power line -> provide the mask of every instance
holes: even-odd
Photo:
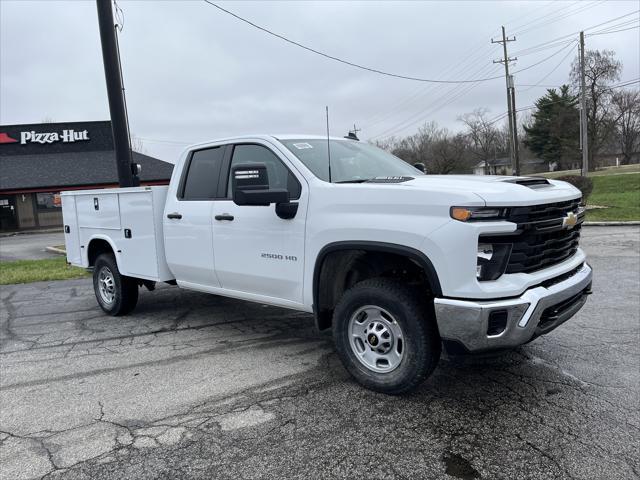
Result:
[[[622,22],[607,26],[594,32],[591,32],[591,34],[601,33],[611,31],[611,30],[623,28],[637,23],[640,19],[636,18],[633,18]]]
[[[531,87],[550,88],[558,88],[559,86],[555,84],[541,84],[535,83],[537,84],[515,84],[516,87]]]
[[[390,77],[435,84],[470,84],[472,89],[480,82],[490,81],[502,77],[497,76],[475,79],[453,80],[436,80],[397,74],[369,67],[336,57],[302,44],[270,30],[238,15],[218,5],[210,0],[203,0],[208,4],[244,23],[249,25],[267,34],[310,52],[355,68]],[[558,40],[565,39],[574,34],[570,34],[521,51],[522,55],[534,53],[559,45],[563,46],[559,50],[541,60],[529,66],[514,72],[519,73],[535,67],[552,58],[566,49],[573,41],[558,42]],[[536,23],[563,10],[570,9],[579,2],[575,3],[552,12],[524,24],[520,28]],[[587,5],[583,5],[576,9],[564,13],[561,17],[569,16],[592,7],[602,2],[596,1]],[[635,11],[588,28],[596,28],[636,13]],[[404,100],[403,105],[417,96],[422,96],[424,92],[416,91],[412,96]],[[539,27],[534,25],[519,33],[524,33]],[[379,123],[388,117],[373,122]],[[559,19],[557,16],[551,23]]]
[[[608,34],[621,32],[630,30],[640,28],[640,25],[636,26],[622,29],[609,31],[597,33],[587,34],[588,37],[599,35],[604,35]]]
[[[437,98],[428,104],[425,110],[415,113],[408,118],[378,134],[369,138],[378,138],[391,136],[408,128],[410,125],[422,123],[432,114],[457,100],[465,95],[480,84],[478,82],[473,84],[469,84],[455,85],[446,93],[442,96]],[[495,69],[494,65],[491,64],[484,67],[483,71],[490,69]]]
[[[408,80],[430,83],[452,84],[465,83],[472,83],[489,81],[497,79],[502,77],[492,77],[470,80],[437,80],[398,74],[393,73],[366,66],[336,57],[302,44],[254,23],[230,11],[225,9],[209,0],[202,0],[206,3],[231,16],[263,32],[280,39],[288,43],[328,59],[336,61],[352,67],[386,76]]]
[[[602,89],[604,91],[608,91],[620,88],[634,84],[640,83],[640,77],[633,79],[624,81]],[[508,112],[505,112],[490,120],[488,124],[492,124],[504,118],[508,115]],[[537,108],[537,105],[534,104],[519,108],[515,111],[519,112],[529,110]],[[565,98],[560,100],[556,101],[545,102],[544,105],[550,105],[564,102]],[[559,88],[561,86],[554,86],[555,88]]]
[[[421,90],[414,92],[414,94],[392,107],[390,111],[385,115],[378,115],[376,120],[366,125],[369,128],[399,114],[405,113],[402,107],[415,104],[424,97],[434,97],[440,89],[448,87],[444,85],[428,85]],[[478,84],[459,84],[455,85],[443,95],[438,96],[437,100],[430,100],[428,104],[422,108],[422,111],[411,115],[411,119],[424,113],[424,109],[430,109],[437,101],[441,100],[462,87],[471,85],[473,87]],[[464,66],[464,59],[452,68],[447,69],[447,71],[452,70],[461,74],[466,70],[470,70],[480,63],[486,60],[480,56],[474,61]],[[481,75],[489,72],[490,68],[485,65],[481,68],[475,71],[474,74]],[[399,123],[390,129],[395,129],[397,126],[406,122],[406,118]],[[486,49],[486,45],[479,48]]]
[[[433,95],[438,90],[446,87],[446,85],[439,84],[437,85],[430,84],[426,85],[422,85],[409,95],[391,107],[391,109],[384,113],[378,113],[364,122],[365,127],[369,128],[380,123],[385,120],[402,113],[405,106],[414,105],[428,95]],[[485,53],[489,53],[494,49],[490,47],[487,49],[487,44],[479,44],[475,49],[455,64],[451,65],[442,72],[443,75],[461,75],[469,72],[477,65],[485,61],[484,56],[478,56],[472,61],[465,63],[477,54],[484,50],[490,50]],[[481,76],[480,70],[471,74]]]
[[[546,46],[551,48],[557,44],[562,44],[562,41],[572,41],[575,36],[579,34],[579,30],[572,33],[548,40],[542,43],[528,47],[522,50],[513,52],[513,54],[522,56],[525,54],[533,53],[531,50]],[[584,31],[592,30],[615,21],[634,15],[640,12],[640,10],[635,10],[628,13],[588,27],[581,29]],[[597,31],[599,32],[614,27],[610,26]],[[544,51],[544,48],[539,49]],[[621,24],[616,25],[620,26]]]
[[[591,3],[591,4],[582,5],[576,9],[572,11],[568,11],[562,14],[551,19],[544,19],[544,21],[537,25],[534,25],[524,30],[514,32],[517,35],[522,35],[536,29],[555,23],[568,17],[570,17],[594,7],[597,5],[605,2],[605,0],[600,0]]]
[[[519,73],[535,67],[560,54],[576,42],[574,39],[567,39],[575,34],[571,34],[547,41],[516,53],[523,55],[534,53],[533,49],[539,48],[539,51],[559,45],[562,46],[557,51],[537,62],[524,68],[517,70],[512,73]],[[370,138],[379,138],[402,130],[406,128],[412,119],[419,117],[421,112],[413,115],[408,119]],[[639,11],[633,11],[586,28],[585,30],[592,29],[608,24],[637,13]],[[537,83],[541,83],[545,79],[563,63],[571,52],[567,53],[556,67]],[[427,117],[434,112],[433,108],[429,113],[422,113],[421,120],[422,121]],[[469,90],[462,92],[457,96],[452,99],[452,101],[471,91]],[[375,122],[376,124],[387,119],[384,118]],[[443,107],[450,103],[446,101]],[[522,86],[527,86],[531,87],[532,85],[519,85]],[[535,83],[533,86],[540,86]],[[434,109],[436,111],[442,107]]]
[[[565,61],[573,52],[574,51],[570,48],[566,55],[562,58],[560,62],[550,71],[535,84],[531,85],[527,88],[523,90],[522,91],[521,93],[528,91],[542,83],[545,80],[562,65]],[[573,46],[576,42],[574,41],[569,44],[569,47]]]
[[[512,18],[504,23],[506,25],[510,25],[518,20],[525,17],[529,17],[532,13],[528,11],[517,16]],[[557,4],[556,0],[552,0],[541,7],[535,6],[535,11],[539,12],[545,9],[550,6]],[[491,34],[499,34],[499,29],[495,29]],[[521,28],[522,25],[515,27],[510,28]],[[568,7],[563,7],[559,10],[561,10]]]
[[[570,44],[576,41],[574,38],[568,38],[562,41],[546,42],[549,45],[541,44],[544,46],[539,46],[531,47],[515,51],[511,53],[520,57],[541,52],[550,49],[554,49],[557,47],[562,47]]]
[[[431,110],[428,114],[421,112],[411,116],[410,119],[404,121],[386,130],[381,133],[369,138],[378,138],[386,136],[391,132],[395,132],[400,131],[407,127],[416,117],[421,117],[421,121],[429,115],[433,113]],[[555,52],[534,64],[511,73],[517,73],[525,71],[549,60],[564,51],[571,44],[564,46]],[[477,82],[473,82],[472,88],[461,93],[460,97],[465,94],[477,85]]]
[[[420,108],[420,111],[413,113],[391,127],[388,127],[381,133],[373,137],[385,136],[390,133],[394,133],[402,130],[415,123],[420,123],[426,119],[437,106],[444,102],[454,99],[464,91],[473,88],[479,84],[457,84],[459,85],[448,86],[448,90],[442,94],[436,95],[431,95],[432,99],[424,106]],[[477,71],[483,74],[496,70],[493,65],[486,65]],[[432,89],[433,90],[444,87],[439,86]]]
[[[548,17],[556,15],[563,10],[571,8],[581,2],[578,0],[568,5],[566,5],[556,10],[554,10],[542,16],[529,21],[522,24],[509,27],[518,34],[521,31],[518,29],[523,29],[523,28],[538,22]]]
[[[541,64],[554,57],[564,51],[567,47],[568,46],[564,46],[552,54],[537,62],[524,68],[515,71],[512,73],[519,73],[528,70]]]
[[[385,112],[379,112],[363,122],[366,128],[370,128],[400,113],[408,106],[417,102],[429,94],[433,93],[437,90],[446,86],[440,85],[426,84],[428,85],[421,85],[411,93],[398,102]],[[480,57],[470,64],[464,65],[465,61],[486,47],[486,45],[480,45],[456,64],[450,66],[442,72],[445,75],[463,73],[465,69],[468,70],[481,61]]]

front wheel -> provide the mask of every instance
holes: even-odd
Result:
[[[402,394],[414,389],[422,383],[435,369],[441,353],[440,339],[435,324],[424,301],[409,287],[392,279],[378,278],[360,282],[346,292],[336,307],[333,320],[336,349],[345,367],[354,378],[366,388],[389,394]]]
[[[110,315],[115,316],[124,315],[130,312],[135,308],[138,298],[138,287],[137,282],[134,278],[121,275],[119,271],[115,257],[111,254],[102,254],[96,259],[94,267],[93,278],[94,291],[98,302],[103,311]]]

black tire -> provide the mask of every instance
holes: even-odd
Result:
[[[99,305],[105,313],[114,316],[118,316],[125,315],[133,310],[137,304],[138,296],[138,287],[137,280],[131,277],[121,275],[118,269],[117,263],[113,254],[102,254],[95,260],[93,275],[93,282],[95,295]],[[112,287],[107,294],[101,293],[101,274],[106,276],[110,275],[113,280]],[[109,293],[113,293],[113,300],[109,303],[108,299]]]
[[[334,340],[338,354],[348,372],[361,384],[369,389],[383,393],[396,395],[406,393],[418,387],[433,371],[437,365],[441,352],[441,342],[433,314],[426,301],[420,297],[420,293],[410,287],[392,279],[374,278],[356,284],[344,294],[335,309],[333,319]],[[371,370],[359,360],[351,345],[350,319],[363,307],[371,305],[380,307],[390,314],[400,327],[403,340],[402,348],[403,354],[398,366],[392,371],[382,373]],[[373,348],[367,344],[363,348]]]

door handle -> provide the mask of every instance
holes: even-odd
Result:
[[[182,217],[183,216],[179,213],[175,212],[173,213],[171,213],[167,214],[167,218],[172,219],[181,219]]]
[[[228,221],[232,221],[234,220],[234,216],[229,214],[224,214],[220,215],[216,215],[214,218],[216,219],[214,220],[222,221],[226,220]]]

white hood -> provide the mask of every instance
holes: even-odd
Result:
[[[565,201],[580,197],[581,193],[578,189],[566,182],[548,179],[548,184],[534,182],[542,177],[527,177],[476,175],[424,175],[403,183],[404,186],[429,190],[434,188],[439,190],[472,192],[478,195],[485,201],[487,206],[513,206],[532,205]]]

